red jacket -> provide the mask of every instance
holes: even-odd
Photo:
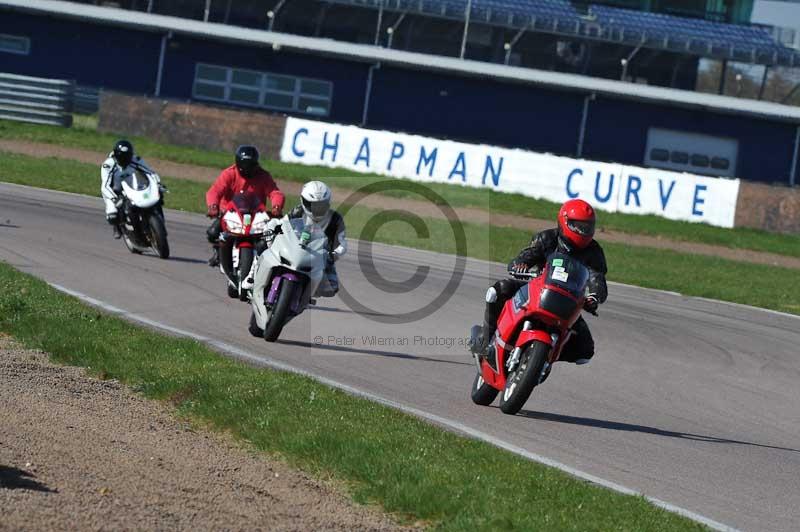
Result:
[[[280,191],[272,177],[267,171],[260,167],[256,171],[255,175],[248,179],[244,178],[237,169],[236,164],[224,169],[206,194],[207,207],[217,204],[221,213],[227,211],[230,202],[236,193],[249,192],[255,193],[264,202],[268,197],[273,211],[277,210],[282,211],[285,201],[284,194]]]

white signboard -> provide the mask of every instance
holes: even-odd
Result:
[[[739,184],[739,179],[724,179],[653,169],[567,158],[521,150],[469,144],[412,135],[292,118],[288,118],[281,153],[281,160],[303,164],[345,168],[364,173],[378,174],[424,182],[448,183],[514,193],[560,203],[571,198],[583,198],[600,210],[640,214],[653,214],[672,219],[706,223],[724,227],[733,227]]]

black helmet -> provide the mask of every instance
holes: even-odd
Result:
[[[134,151],[133,145],[128,141],[123,139],[116,142],[113,151],[113,157],[119,166],[125,168],[133,161]]]
[[[253,173],[258,166],[259,160],[259,153],[256,147],[251,145],[242,145],[236,149],[235,163],[240,173],[245,177],[251,177]]]

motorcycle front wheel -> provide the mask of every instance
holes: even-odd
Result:
[[[138,248],[136,247],[128,233],[126,229],[122,228],[121,229],[123,235],[122,239],[125,245],[130,252],[134,254],[140,254],[143,252]]]
[[[241,247],[239,248],[238,267],[239,288],[245,280],[249,275],[254,259],[254,248]],[[236,297],[245,302],[249,300],[248,291],[240,288]]]
[[[514,372],[508,375],[507,382],[500,399],[500,408],[503,413],[514,415],[524,406],[538,381],[551,348],[549,344],[537,341],[533,341],[523,354],[518,367]]]
[[[162,218],[156,214],[152,214],[149,218],[148,221],[150,229],[150,241],[153,251],[157,253],[160,258],[165,259],[169,257],[170,253],[165,226]]]
[[[289,316],[291,302],[294,296],[298,282],[284,279],[281,282],[280,290],[275,304],[265,325],[263,336],[266,341],[271,342],[276,341],[282,330]]]
[[[472,386],[471,397],[472,401],[477,405],[486,406],[490,405],[495,399],[499,392],[499,391],[485,382],[480,373],[476,373]]]

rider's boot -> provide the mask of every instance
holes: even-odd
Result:
[[[471,346],[471,352],[476,355],[481,356],[486,356],[496,331],[496,325],[490,324],[488,322],[484,321],[479,334],[475,338]]]
[[[122,235],[120,228],[118,224],[114,224],[112,225],[113,233],[113,238],[115,239],[119,239],[123,236]]]
[[[214,243],[213,247],[213,251],[212,255],[208,261],[208,265],[213,268],[219,267],[220,263],[219,256],[219,245]]]

